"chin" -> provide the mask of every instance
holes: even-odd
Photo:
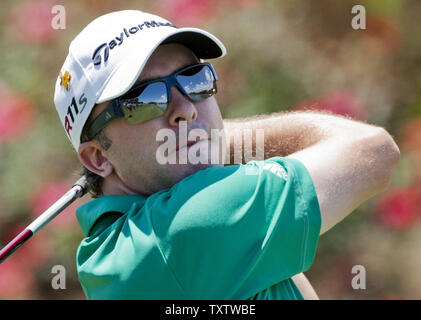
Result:
[[[173,184],[177,183],[183,179],[189,176],[194,174],[199,171],[215,166],[217,165],[213,164],[204,164],[201,163],[197,164],[184,164],[180,165],[180,164],[174,166],[173,168],[169,167],[169,170],[171,170],[172,178],[173,176],[174,180]]]
[[[182,171],[184,176],[183,178],[191,175],[201,170],[203,170],[214,166],[216,165],[208,163],[202,164],[203,163],[200,163],[196,164],[190,164],[180,165],[182,168],[183,166]]]

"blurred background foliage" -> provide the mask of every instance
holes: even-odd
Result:
[[[401,161],[388,189],[365,203],[336,227],[321,237],[314,264],[306,274],[322,299],[421,299],[421,293],[421,199],[421,23],[421,2],[414,0],[319,1],[293,0],[197,0],[113,1],[109,0],[41,1],[1,0],[0,8],[0,246],[4,245],[65,192],[77,178],[80,167],[77,157],[64,132],[53,105],[54,85],[67,53],[69,43],[90,21],[102,14],[121,9],[137,9],[162,15],[178,26],[196,26],[214,33],[225,43],[229,55],[213,62],[220,78],[218,100],[224,118],[243,117],[258,114],[308,108],[322,109],[385,127],[393,135],[401,149]],[[5,299],[85,299],[77,278],[75,258],[77,247],[83,236],[74,214],[75,207],[90,199],[86,197],[73,205],[36,235],[0,266],[0,298]],[[351,8],[357,4],[364,5],[367,15],[367,30],[353,30]],[[52,7],[58,3],[66,8],[66,30],[56,30],[51,27]],[[66,269],[66,290],[54,290],[51,285],[53,265],[63,265]],[[351,285],[354,265],[363,265],[366,271],[366,290],[354,290]]]

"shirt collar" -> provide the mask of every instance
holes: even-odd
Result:
[[[110,196],[103,196],[95,199],[82,205],[76,209],[76,215],[81,228],[85,236],[89,236],[91,229],[95,223],[102,215],[106,213],[113,212],[126,213],[135,202],[141,202],[142,206],[147,197],[140,195],[112,195]]]

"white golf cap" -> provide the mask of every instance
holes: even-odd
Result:
[[[95,104],[110,100],[122,95],[129,90],[138,78],[149,58],[157,47],[164,43],[180,43],[192,50],[199,59],[209,59],[221,57],[226,54],[226,50],[221,41],[211,34],[203,30],[195,28],[177,28],[168,21],[158,16],[134,10],[126,10],[111,13],[101,16],[93,21],[82,30],[70,44],[68,55],[62,67],[55,86],[54,102],[61,121],[70,140],[76,150],[79,148],[82,130]]]

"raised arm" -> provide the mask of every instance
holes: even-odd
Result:
[[[286,156],[299,160],[308,170],[312,178],[318,198],[322,216],[321,235],[343,219],[363,202],[385,189],[388,184],[399,158],[399,149],[391,136],[383,128],[339,116],[318,112],[296,112],[280,113],[243,119],[229,120],[224,121],[228,136],[237,129],[248,128],[255,129],[264,129],[265,153],[265,159],[275,156]]]

